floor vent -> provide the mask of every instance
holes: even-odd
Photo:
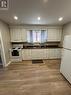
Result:
[[[43,60],[32,60],[32,64],[36,64],[43,63]]]

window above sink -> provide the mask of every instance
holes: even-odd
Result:
[[[27,42],[33,43],[37,44],[35,43],[42,43],[47,42],[47,30],[29,30],[27,33]]]

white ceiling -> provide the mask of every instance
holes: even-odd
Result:
[[[7,10],[0,10],[0,19],[6,22],[11,25],[12,23],[12,25],[15,24],[40,24],[44,25],[42,24],[46,25],[44,24],[49,25],[62,25],[71,21],[71,0],[9,0],[9,9]],[[18,16],[19,19],[16,21],[13,19],[13,15],[14,17],[15,15]],[[58,19],[59,17],[63,17],[64,18],[62,22],[59,22]],[[38,16],[42,17],[41,18],[41,19],[39,22],[37,19]]]

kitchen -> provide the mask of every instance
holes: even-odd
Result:
[[[24,30],[24,26],[10,26],[11,39],[11,43],[13,48],[17,47],[21,47],[22,49],[22,59],[25,60],[44,59],[60,59],[61,57],[61,39],[62,31],[62,27],[50,27],[44,26],[46,27],[42,26],[33,26],[33,28],[30,27],[32,26],[27,26],[27,29],[26,26]],[[43,38],[45,38],[45,39],[42,39],[43,40],[43,42],[39,41],[38,42],[34,42],[30,41],[30,35],[28,35],[30,31],[30,30],[34,30],[34,33],[36,29],[38,32],[39,32],[43,30],[43,29],[46,31],[44,31],[46,34],[44,36]],[[41,41],[41,39],[41,38],[41,37],[37,37],[40,38]],[[35,36],[33,39],[33,41],[35,37],[36,38]],[[46,35],[48,36],[45,37],[45,36]],[[39,52],[39,56],[38,54]]]
[[[71,1],[69,0],[28,0],[9,0],[7,3],[7,0],[1,0],[0,3],[0,95],[33,95],[31,94],[38,95],[71,95],[71,47],[71,11],[70,13],[71,5]],[[8,6],[5,5],[9,4],[8,5]]]

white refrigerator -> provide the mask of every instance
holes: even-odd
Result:
[[[71,35],[69,36],[65,36],[63,44],[63,48],[62,55],[61,64],[60,71],[67,80],[71,83]]]

